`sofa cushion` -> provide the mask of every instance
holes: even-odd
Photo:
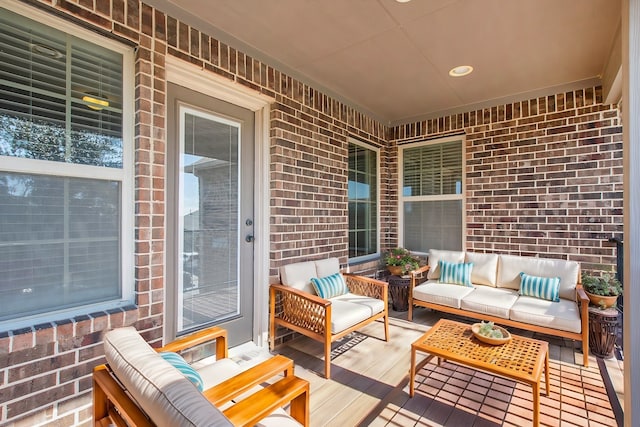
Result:
[[[362,321],[367,319],[380,312],[384,311],[384,301],[379,299],[348,293],[331,299],[332,305],[331,331],[334,335]]]
[[[522,295],[545,299],[555,302],[559,302],[559,289],[560,277],[544,277],[528,275],[523,272],[521,274],[521,283],[519,293]]]
[[[232,426],[229,420],[198,391],[196,387],[169,363],[161,358],[144,340],[133,327],[126,327],[113,330],[105,334],[104,341],[105,358],[116,376],[122,383],[144,412],[153,416],[153,422],[159,426],[196,426],[209,425]]]
[[[576,333],[581,333],[581,320],[578,305],[573,301],[561,298],[559,302],[554,302],[538,298],[526,296],[520,296],[510,311],[510,319],[515,321]]]
[[[193,383],[200,392],[204,391],[202,378],[199,373],[199,372],[186,362],[182,356],[174,352],[160,352],[159,355],[173,366],[185,376],[189,380]]]
[[[489,287],[489,286],[479,285],[475,287],[475,291],[465,296],[461,301],[461,308],[470,311],[490,315],[507,319],[509,318],[510,310],[518,298],[518,292],[510,289]]]
[[[474,291],[474,287],[468,287],[449,284],[440,283],[436,281],[430,280],[413,288],[413,298],[418,300],[443,305],[456,308],[460,308],[462,299]]]
[[[311,283],[311,278],[314,277],[323,276],[317,274],[316,269],[316,264],[312,261],[305,262],[302,262],[285,265],[280,268],[280,276],[282,284],[315,295],[315,292]]]
[[[507,255],[499,255],[499,269],[497,286],[517,290],[520,288],[520,273],[523,272],[530,275],[547,277],[554,276],[560,277],[559,291],[559,295],[561,299],[575,300],[575,292],[580,268],[578,263],[574,261]]]
[[[345,280],[341,273],[336,273],[329,276],[319,278],[315,277],[311,278],[311,282],[316,293],[316,294],[322,298],[327,299],[346,294],[348,290]]]
[[[474,264],[471,274],[471,282],[474,284],[486,285],[495,287],[497,282],[497,276],[498,262],[499,258],[497,254],[476,253],[472,252],[465,252],[465,262]]]
[[[471,287],[471,272],[473,267],[473,263],[452,263],[442,260],[438,260],[438,267],[440,270],[440,274],[439,283],[447,283]]]
[[[316,270],[316,277],[324,277],[332,275],[336,273],[340,273],[340,269],[339,262],[338,258],[333,257],[314,261],[315,266]]]
[[[430,279],[438,279],[440,276],[440,270],[438,267],[438,261],[442,260],[453,263],[460,263],[464,262],[465,258],[465,252],[430,249],[428,257],[428,263],[430,267],[427,278]]]

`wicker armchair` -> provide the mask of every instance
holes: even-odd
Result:
[[[325,277],[340,272],[338,258],[330,258],[325,260],[304,262],[286,265],[280,269],[281,284],[271,284],[270,289],[270,348],[274,349],[276,328],[280,326],[300,333],[324,344],[325,377],[330,379],[330,363],[331,343],[360,328],[378,319],[383,320],[385,341],[389,340],[388,297],[387,283],[371,278],[349,274],[343,274],[349,293],[327,299],[317,296],[309,280],[313,277]]]

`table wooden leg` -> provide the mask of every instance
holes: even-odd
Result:
[[[540,404],[540,386],[539,381],[532,383],[533,401],[533,427],[539,427]]]
[[[409,393],[410,397],[414,397],[414,382],[416,370],[416,349],[412,345],[411,352],[410,377],[409,382]]]
[[[549,396],[550,394],[550,383],[549,362],[549,351],[547,350],[545,357],[545,377],[546,391],[546,395]]]

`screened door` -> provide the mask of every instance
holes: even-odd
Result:
[[[253,310],[253,112],[171,84],[170,89],[175,136],[175,145],[172,150],[175,180],[170,184],[176,195],[171,201],[175,206],[172,224],[176,234],[171,247],[173,260],[172,275],[175,279],[173,303],[175,307],[175,334],[179,335],[211,325],[220,325],[229,331],[230,344],[235,345],[252,340]]]

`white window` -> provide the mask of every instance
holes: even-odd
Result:
[[[0,322],[14,325],[62,313],[79,314],[101,307],[107,308],[132,300],[132,230],[131,223],[132,139],[130,120],[132,94],[124,77],[125,71],[132,73],[132,56],[129,49],[61,24],[66,32],[0,7],[0,180]]]
[[[401,181],[400,196],[400,209],[402,228],[403,246],[413,251],[426,253],[430,249],[463,250],[463,222],[464,142],[460,137],[455,137],[400,146]]]
[[[349,215],[349,259],[378,254],[378,216],[379,196],[378,173],[379,169],[378,160],[378,150],[350,139],[349,146],[348,189]]]

